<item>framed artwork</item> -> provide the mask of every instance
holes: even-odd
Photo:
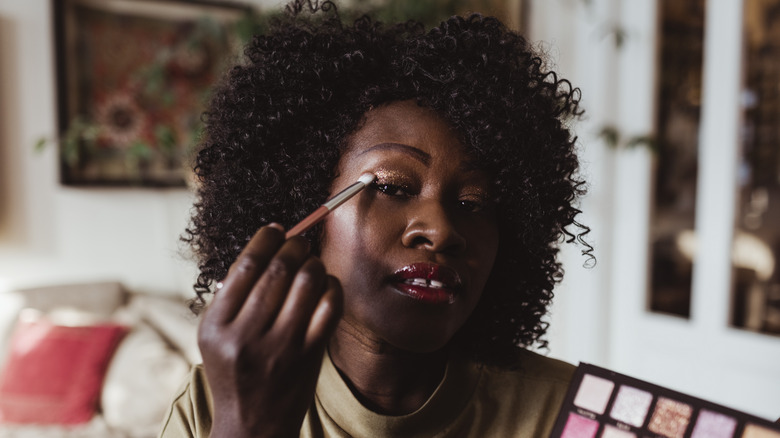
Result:
[[[68,185],[93,186],[150,186],[165,187],[184,186],[190,173],[187,169],[191,163],[191,152],[198,141],[202,127],[201,118],[211,88],[227,64],[235,60],[242,44],[235,29],[251,11],[245,6],[231,3],[171,0],[53,0],[58,87],[58,120],[62,183]]]

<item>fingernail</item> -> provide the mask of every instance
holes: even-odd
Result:
[[[268,228],[269,227],[275,228],[283,232],[285,231],[283,226],[281,224],[274,222],[267,224]]]

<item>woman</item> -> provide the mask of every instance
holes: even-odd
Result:
[[[309,15],[298,1],[287,8],[291,17],[276,24],[268,34],[256,37],[246,50],[247,62],[232,69],[216,92],[207,115],[206,136],[197,160],[198,198],[187,238],[200,260],[195,310],[205,307],[207,294],[216,291],[200,322],[199,340],[204,360],[176,398],[161,435],[231,437],[284,436],[547,436],[573,371],[570,365],[531,353],[525,347],[546,345],[544,316],[562,270],[556,258],[559,243],[580,238],[589,230],[575,222],[575,200],[584,190],[575,176],[578,164],[567,121],[578,113],[578,92],[547,70],[525,40],[492,18],[454,17],[428,32],[413,22],[388,27],[365,18],[344,25],[328,3]],[[377,180],[304,236],[284,240],[284,231],[366,172],[375,173]]]

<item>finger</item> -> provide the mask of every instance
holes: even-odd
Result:
[[[310,349],[318,347],[323,348],[334,331],[340,320],[343,313],[343,292],[339,281],[335,277],[327,276],[326,290],[320,299],[318,304],[311,318],[305,338],[304,348]]]
[[[292,283],[300,268],[309,257],[310,253],[310,245],[306,239],[299,237],[294,237],[287,240],[268,263],[265,270],[252,287],[243,306],[233,321],[241,330],[250,335],[264,332],[272,325],[287,296]]]
[[[255,252],[260,249],[260,243],[258,240],[258,235],[265,229],[281,231],[283,237],[285,232],[284,227],[277,223],[270,223],[262,227],[255,233],[229,268],[228,272],[228,276],[237,269],[242,267],[237,263],[241,257],[243,255],[249,252]],[[282,239],[277,246],[277,251],[285,239]],[[276,252],[274,251],[271,256]]]
[[[282,332],[298,346],[302,345],[312,316],[325,290],[327,275],[323,264],[317,257],[309,257],[296,275],[290,288],[289,294],[280,311],[273,328]]]
[[[264,271],[274,255],[284,242],[284,233],[280,226],[273,224],[259,229],[239,255],[231,266],[227,275],[222,281],[222,287],[217,291],[204,317],[220,324],[228,323],[236,317],[243,305],[254,284]]]

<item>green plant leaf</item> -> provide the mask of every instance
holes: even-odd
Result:
[[[162,124],[157,124],[154,129],[156,142],[161,151],[167,156],[172,156],[175,150],[177,144],[175,131],[170,126]]]
[[[140,140],[136,140],[128,147],[127,152],[128,157],[138,160],[138,161],[150,158],[154,154],[151,146],[145,142]]]
[[[608,147],[615,149],[618,148],[620,140],[620,132],[616,127],[609,125],[606,126],[603,126],[599,133],[598,137],[602,139]]]
[[[643,135],[639,136],[633,137],[627,141],[626,146],[628,148],[642,147],[646,147],[652,151],[657,151],[658,147],[656,139],[650,135]]]
[[[45,150],[47,145],[49,141],[47,138],[43,137],[37,140],[34,146],[34,152],[37,153],[41,153]]]

